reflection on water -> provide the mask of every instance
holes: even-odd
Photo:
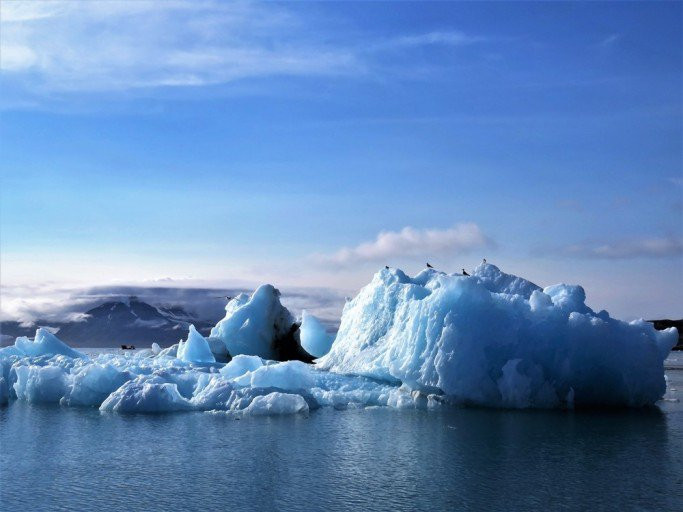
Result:
[[[82,510],[106,505],[109,510],[192,509],[341,510],[353,507],[366,510],[523,509],[680,509],[681,461],[683,424],[680,406],[672,404],[665,409],[601,412],[536,412],[460,409],[432,412],[379,409],[350,411],[321,410],[305,417],[248,418],[238,421],[222,416],[200,413],[141,416],[102,415],[96,410],[33,405],[17,402],[0,411],[2,510]]]

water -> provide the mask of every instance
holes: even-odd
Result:
[[[583,412],[452,409],[435,412],[380,409],[337,411],[324,408],[306,417],[248,417],[241,420],[207,413],[179,413],[157,416],[101,414],[96,410],[12,402],[0,411],[0,510],[91,510],[136,511],[159,510],[458,510],[683,510],[683,403],[683,370],[670,369],[668,398],[653,409]],[[683,368],[683,358],[672,357],[667,363],[668,368]]]

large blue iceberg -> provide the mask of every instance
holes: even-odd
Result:
[[[663,362],[678,338],[675,330],[656,331],[652,324],[640,320],[628,323],[611,318],[606,311],[594,312],[585,303],[585,293],[582,287],[562,284],[542,288],[521,278],[501,272],[496,266],[483,263],[469,276],[449,275],[428,268],[413,278],[396,269],[384,269],[345,307],[336,339],[329,353],[318,361],[318,368],[339,373],[358,375],[399,383],[421,392],[444,394],[455,402],[492,407],[539,408],[612,405],[641,406],[655,403],[666,391]]]
[[[524,279],[504,273],[492,264],[481,264],[470,276],[444,273],[428,269],[411,278],[398,269],[383,269],[344,309],[339,330],[333,341],[314,317],[303,316],[302,327],[279,301],[279,292],[269,284],[229,302],[225,317],[206,339],[191,327],[187,341],[161,351],[160,347],[136,352],[87,354],[73,350],[48,331],[38,329],[35,341],[20,337],[13,346],[0,349],[0,405],[11,399],[100,408],[102,412],[151,413],[178,411],[208,411],[228,415],[305,414],[319,407],[350,408],[385,406],[397,408],[435,408],[450,404],[511,408],[568,408],[588,406],[642,406],[654,404],[666,391],[663,362],[678,338],[675,328],[657,332],[651,324],[641,320],[628,323],[610,318],[606,311],[595,312],[585,305],[585,292],[580,286],[554,285],[543,289]],[[313,364],[288,359],[303,359],[300,354],[320,356]],[[215,362],[233,356],[229,363]]]

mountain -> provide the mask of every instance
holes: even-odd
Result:
[[[57,328],[56,335],[70,345],[78,347],[111,347],[123,344],[130,344],[141,347],[151,346],[152,342],[157,342],[163,347],[177,342],[187,336],[189,325],[193,323],[201,334],[206,335],[220,318],[207,320],[198,318],[180,306],[154,306],[139,300],[134,296],[125,301],[116,301],[106,302],[85,312],[85,320],[57,324],[53,322],[49,323],[50,327]],[[4,341],[17,336],[33,336],[36,326],[26,327],[16,322],[2,322],[1,328]]]

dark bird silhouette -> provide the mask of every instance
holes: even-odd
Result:
[[[470,274],[466,272],[466,271],[463,267],[462,272],[464,276],[470,276]]]
[[[385,269],[387,269],[388,271],[389,267],[390,266],[385,265]]]
[[[433,268],[431,269],[435,268],[428,262],[427,261],[426,266],[428,268]]]
[[[486,258],[483,258],[483,264],[486,264],[487,262]]]
[[[232,300],[233,297],[229,296],[220,296],[216,297],[212,297],[218,299],[223,299]]]

